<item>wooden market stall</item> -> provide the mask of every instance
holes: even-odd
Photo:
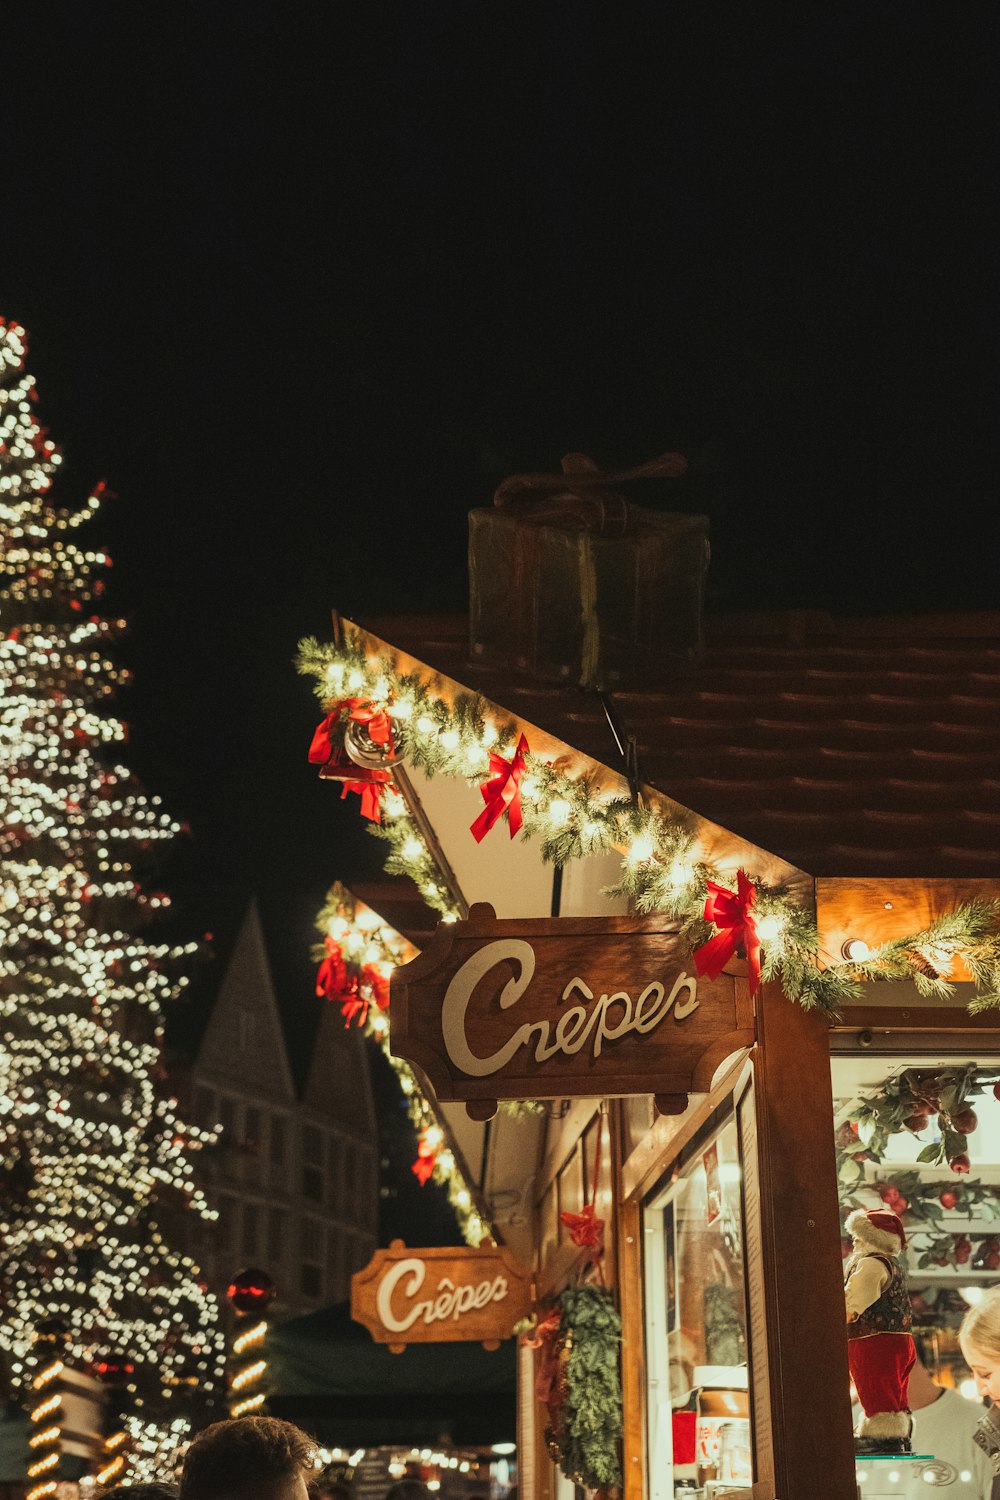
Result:
[[[999,1011],[967,1009],[997,984],[995,901],[1000,895],[1000,616],[834,620],[824,614],[709,618],[703,656],[655,686],[582,693],[471,656],[464,620],[337,622],[338,640],[313,662],[330,704],[351,693],[386,707],[406,756],[388,832],[396,870],[407,870],[447,920],[422,956],[393,977],[392,1044],[421,1069],[463,1138],[499,1238],[514,1195],[520,1254],[531,1254],[539,1308],[577,1278],[595,1279],[595,1256],[572,1237],[563,1215],[595,1214],[607,1224],[602,1265],[622,1317],[623,1484],[626,1500],[733,1495],[765,1500],[849,1500],[868,1492],[854,1460],[843,1302],[842,1241],[846,1200],[877,1205],[887,1192],[917,1207],[910,1273],[925,1359],[945,1385],[962,1379],[953,1335],[960,1305],[1000,1267],[987,1216],[1000,1178]],[[603,1000],[615,989],[630,996],[618,1035],[605,1010],[603,1057],[553,1056],[554,1039],[578,1040],[584,1023],[557,1031],[562,994],[520,1017],[535,1035],[488,1077],[476,1069],[513,1037],[514,1019],[449,1051],[470,1066],[441,1067],[448,1042],[413,984],[444,964],[437,997],[443,1000],[462,942],[537,941],[541,932],[615,932],[617,945],[587,970],[582,956],[564,968]],[[765,976],[752,996],[752,962],[732,952],[721,971],[735,1017],[727,1043],[684,1071],[634,1027],[654,929],[670,976],[695,973],[693,950],[711,930],[691,915],[706,875],[731,890],[741,870],[757,890]],[[546,1412],[531,1398],[539,1351],[522,1350],[522,1492],[542,1500],[568,1493],[545,1438]],[[489,803],[490,751],[509,769],[526,746],[518,790],[529,842],[499,824],[478,843],[469,830]],[[956,1089],[916,1134],[901,1125],[874,1136],[867,1101],[912,1097],[913,1082]],[[491,1099],[544,1100],[519,1134]],[[963,1134],[955,1122],[974,1101],[980,1124]]]

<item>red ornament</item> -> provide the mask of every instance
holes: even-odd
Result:
[[[744,872],[739,870],[737,876],[738,888],[736,894],[712,881],[707,882],[708,893],[703,914],[705,920],[714,924],[719,930],[693,953],[697,973],[716,980],[728,962],[741,948],[745,953],[749,968],[750,993],[755,994],[759,985],[761,946],[752,912],[757,890]]]
[[[227,1289],[227,1298],[236,1311],[241,1313],[262,1312],[270,1305],[276,1294],[276,1285],[267,1273],[257,1268],[249,1268],[236,1275]]]
[[[959,1200],[959,1195],[957,1191],[946,1187],[939,1195],[939,1201],[946,1210],[951,1210],[955,1208]]]
[[[364,768],[354,767],[354,776],[345,782],[342,789],[341,800],[345,799],[349,793],[358,793],[361,798],[360,814],[375,823],[381,823],[381,797],[385,786],[392,779],[389,772],[374,770],[366,771]]]
[[[480,786],[480,792],[486,805],[483,811],[471,826],[470,830],[477,842],[481,842],[506,809],[510,835],[512,840],[522,827],[523,820],[520,797],[520,783],[526,768],[526,757],[529,752],[528,742],[522,733],[510,762],[491,750],[489,757],[490,775]]]
[[[950,1160],[949,1165],[952,1171],[959,1174],[968,1174],[970,1170],[970,1159],[966,1153],[960,1153]]]
[[[112,1387],[124,1385],[135,1375],[136,1366],[132,1360],[123,1355],[113,1353],[104,1356],[95,1363],[94,1372],[97,1378],[104,1384]]]

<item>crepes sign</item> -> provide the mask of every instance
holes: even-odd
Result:
[[[512,1335],[515,1324],[531,1312],[530,1277],[503,1247],[409,1249],[398,1239],[387,1249],[379,1249],[366,1267],[352,1277],[351,1318],[367,1327],[375,1341],[388,1344],[391,1352],[401,1352],[407,1343],[474,1341],[493,1349]]]
[[[727,974],[713,981],[697,977],[690,949],[678,936],[678,923],[662,916],[497,920],[491,905],[477,904],[466,921],[440,925],[431,943],[416,959],[394,971],[391,983],[391,1049],[426,1073],[439,1101],[465,1101],[471,1115],[486,1119],[502,1099],[653,1094],[667,1111],[683,1109],[690,1091],[706,1091],[721,1060],[754,1040],[752,1003],[745,980]]]

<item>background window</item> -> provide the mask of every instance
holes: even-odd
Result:
[[[285,1220],[286,1216],[284,1210],[272,1208],[269,1212],[268,1225],[268,1259],[274,1263],[279,1263],[282,1259],[284,1251],[285,1233]]]
[[[244,1255],[250,1257],[256,1257],[258,1250],[258,1235],[259,1213],[256,1204],[246,1203],[243,1207],[243,1216],[241,1250]]]

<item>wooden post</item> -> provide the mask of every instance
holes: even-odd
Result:
[[[833,1110],[828,1023],[822,1013],[806,1011],[786,997],[777,984],[763,984],[757,998],[757,1048],[753,1056],[771,1423],[774,1439],[774,1488],[781,1500],[852,1500],[857,1494],[853,1448],[840,1243],[841,1231],[833,1138]]]

